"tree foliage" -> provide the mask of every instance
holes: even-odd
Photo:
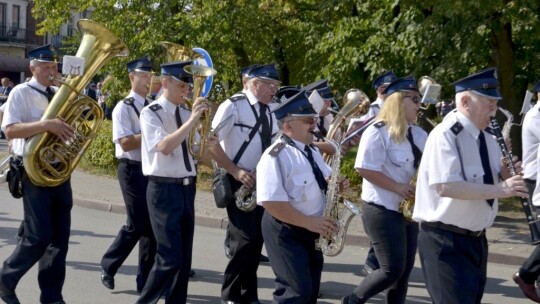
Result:
[[[306,84],[321,78],[328,78],[337,96],[351,87],[359,88],[373,96],[371,81],[375,76],[388,69],[392,69],[399,75],[431,76],[444,86],[444,98],[452,98],[452,82],[480,69],[493,66],[498,68],[505,107],[517,115],[525,89],[534,83],[540,69],[539,17],[540,3],[526,0],[479,0],[475,1],[365,0],[221,0],[148,1],[132,0],[111,1],[103,0],[36,0],[33,14],[37,17],[47,16],[41,24],[41,31],[55,33],[63,22],[70,18],[70,13],[94,8],[92,19],[108,27],[126,42],[131,51],[130,58],[111,61],[101,73],[109,73],[127,86],[125,63],[129,60],[149,53],[159,64],[165,60],[165,53],[157,42],[170,41],[192,47],[204,47],[212,56],[218,73],[214,79],[218,89],[212,91],[215,99],[222,99],[240,89],[239,68],[250,64],[276,62],[279,66],[284,84]]]

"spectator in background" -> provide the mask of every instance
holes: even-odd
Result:
[[[84,91],[84,94],[93,99],[96,101],[97,101],[96,91],[96,87],[94,83],[89,83]]]
[[[453,101],[451,100],[444,100],[442,101],[441,101],[436,104],[437,114],[441,117],[443,117],[450,112],[455,108],[455,105]]]
[[[0,95],[0,105],[4,104],[7,100],[7,98],[13,86],[10,86],[10,79],[6,77],[5,77],[1,79],[1,80]]]

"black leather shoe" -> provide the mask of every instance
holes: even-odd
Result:
[[[191,268],[189,276],[191,277],[195,277],[196,274],[194,270],[192,269]]]
[[[268,263],[269,261],[268,257],[267,257],[262,254],[260,256],[260,262],[263,262]]]
[[[17,295],[16,297],[15,291],[8,290],[3,284],[0,284],[0,296],[1,300],[8,304],[20,304],[20,300],[19,302]]]
[[[109,289],[114,290],[115,286],[114,281],[114,277],[108,274],[103,270],[102,269],[101,277],[101,281],[104,286]]]
[[[224,246],[225,256],[229,259],[233,258],[232,257],[232,253],[230,247],[228,247],[226,242],[225,241]]]

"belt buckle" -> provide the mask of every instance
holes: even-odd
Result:
[[[190,178],[188,177],[184,178],[183,179],[183,185],[186,186],[190,185]]]
[[[479,231],[474,234],[476,237],[481,237],[484,232],[483,230]]]

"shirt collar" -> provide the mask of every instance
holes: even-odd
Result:
[[[44,91],[45,91],[47,87],[39,83],[35,77],[32,77],[28,82],[28,84],[33,86]]]
[[[244,90],[244,94],[245,93],[247,98],[251,105],[254,105],[258,103],[258,100],[253,94],[250,90]]]
[[[464,129],[465,130],[469,133],[477,140],[480,133],[480,130],[475,126],[473,122],[468,119],[465,115],[458,111],[456,111],[456,117],[459,122],[463,125]]]
[[[128,96],[129,97],[133,97],[135,100],[139,105],[144,106],[145,99],[146,98],[138,94],[131,90]]]
[[[158,101],[166,111],[174,114],[175,111],[178,106],[172,102],[167,99],[162,95],[158,100]]]

